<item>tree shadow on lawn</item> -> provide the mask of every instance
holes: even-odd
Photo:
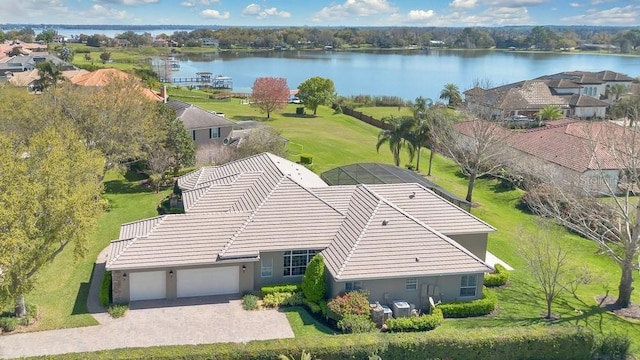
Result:
[[[150,188],[142,186],[137,182],[132,182],[120,180],[111,180],[104,182],[105,192],[109,194],[126,194],[145,193],[149,193],[154,191]]]
[[[312,114],[307,114],[301,115],[293,113],[283,113],[281,114],[283,117],[294,118],[302,118],[311,119],[316,118],[318,117]]]
[[[264,121],[267,119],[261,117],[245,115],[235,115],[231,117],[232,120],[241,121]]]

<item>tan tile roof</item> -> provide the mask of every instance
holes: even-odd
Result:
[[[574,94],[572,95],[566,96],[569,102],[570,106],[575,107],[606,107],[610,105],[603,101],[601,101],[593,97],[585,95],[579,94]]]
[[[284,175],[291,177],[293,180],[306,187],[317,187],[328,186],[318,176],[303,166],[269,153],[263,153],[218,166],[204,167],[200,169],[182,176],[178,178],[178,186],[184,190],[188,190],[196,188],[208,181],[226,176],[247,172],[261,171],[273,177],[278,178]]]
[[[339,211],[310,191],[287,177],[283,177],[264,201],[251,216],[233,239],[222,250],[220,254],[222,258],[229,258],[251,256],[257,256],[260,251],[270,251],[304,249],[323,249],[328,245],[340,224],[344,218],[344,214]]]
[[[133,239],[116,240],[112,242],[106,268],[110,270],[125,270],[201,264],[212,264],[218,261],[218,254],[220,250],[229,240],[247,218],[248,213],[239,213],[235,214],[217,214],[213,218],[208,214],[182,214],[168,215],[145,235],[141,235]]]
[[[157,217],[126,223],[121,225],[119,239],[127,239],[145,236],[150,233],[153,228],[164,219],[164,216],[157,216]]]
[[[105,86],[115,80],[124,80],[129,79],[130,75],[127,73],[117,69],[111,68],[104,69],[100,69],[84,74],[76,76],[70,79],[71,83],[79,86],[100,87]],[[154,101],[162,101],[163,99],[160,95],[149,89],[142,86],[138,86],[141,93],[147,98]]]
[[[365,185],[359,185],[353,195],[352,201],[346,218],[330,245],[323,252],[327,268],[334,278],[341,281],[369,279],[398,278],[465,273],[478,273],[492,271],[488,265],[454,241],[439,233],[410,215],[380,198]]]

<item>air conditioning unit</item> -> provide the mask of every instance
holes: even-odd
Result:
[[[225,138],[224,138],[222,142],[224,146],[225,145],[229,145],[231,141],[231,138],[229,137]]]
[[[394,318],[407,317],[411,316],[411,308],[409,304],[407,302],[403,301],[393,301],[393,314]]]

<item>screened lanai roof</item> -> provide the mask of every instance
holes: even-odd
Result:
[[[381,184],[404,183],[417,183],[433,191],[437,194],[448,200],[452,203],[468,211],[471,208],[469,202],[443,189],[425,178],[414,172],[403,168],[388,164],[372,163],[358,163],[339,167],[326,171],[319,176],[329,185]]]

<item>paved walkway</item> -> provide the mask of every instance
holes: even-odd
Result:
[[[103,259],[99,258],[90,287],[88,307],[100,324],[96,326],[17,334],[0,336],[0,358],[10,358],[82,352],[131,347],[145,347],[163,345],[199,344],[226,342],[244,342],[280,338],[290,338],[294,335],[284,313],[273,310],[247,311],[243,310],[239,299],[226,296],[219,296],[166,300],[140,301],[131,303],[131,308],[123,318],[113,320],[98,303],[98,293],[94,286],[99,287],[104,269],[104,262],[100,275],[99,263]]]

